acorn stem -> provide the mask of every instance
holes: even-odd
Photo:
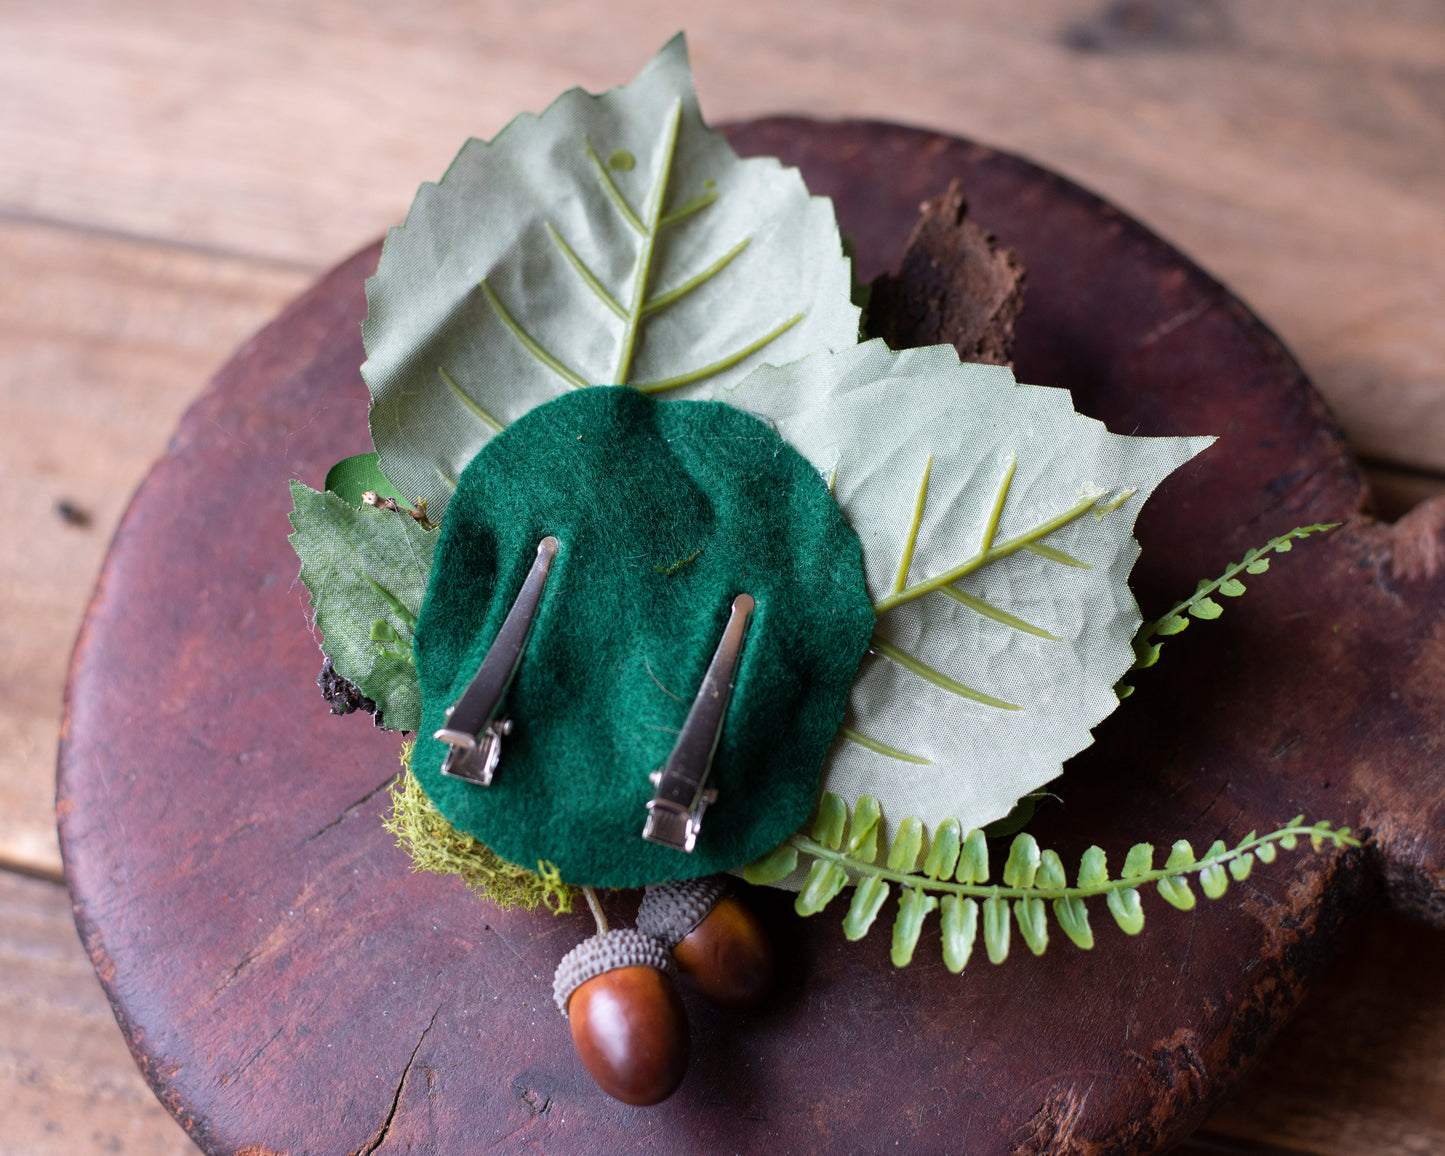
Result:
[[[607,932],[609,928],[608,922],[594,888],[583,886],[582,890],[594,919],[599,934]]]

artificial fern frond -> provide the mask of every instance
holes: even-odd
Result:
[[[1271,553],[1288,553],[1294,541],[1337,528],[1338,522],[1297,527],[1257,548],[1249,550],[1240,561],[1230,566],[1216,580],[1200,580],[1193,595],[1179,602],[1159,618],[1140,627],[1133,640],[1136,658],[1131,670],[1145,669],[1156,664],[1163,644],[1162,638],[1180,633],[1188,627],[1191,618],[1210,620],[1221,616],[1224,607],[1211,596],[1217,593],[1226,597],[1239,597],[1245,593],[1246,586],[1237,576],[1242,573],[1261,574],[1269,568]],[[1134,688],[1122,682],[1115,688],[1121,699],[1129,696]]]
[[[1162,866],[1154,867],[1154,846],[1138,843],[1128,851],[1117,878],[1109,876],[1105,851],[1093,845],[1083,853],[1073,887],[1058,853],[1040,847],[1032,834],[1020,833],[1012,842],[997,883],[990,883],[991,867],[984,832],[975,829],[962,836],[956,819],[943,820],[930,839],[917,818],[903,819],[881,865],[878,832],[883,814],[875,797],[860,797],[851,820],[841,797],[824,792],[810,835],[794,835],[772,852],[743,869],[744,878],[753,883],[773,883],[796,870],[801,855],[812,860],[794,905],[799,916],[820,912],[850,883],[856,887],[843,921],[845,936],[854,941],[866,935],[882,912],[892,882],[901,885],[892,932],[891,955],[896,967],[911,962],[929,914],[938,909],[944,960],[950,971],[961,972],[974,950],[981,918],[985,951],[992,963],[1007,959],[1014,929],[1032,953],[1041,956],[1050,942],[1049,912],[1064,935],[1082,950],[1093,948],[1087,900],[1101,897],[1123,932],[1136,935],[1145,923],[1140,889],[1152,884],[1164,900],[1180,910],[1191,910],[1196,902],[1191,879],[1210,900],[1224,896],[1231,880],[1246,880],[1255,862],[1273,863],[1278,849],[1293,850],[1304,836],[1318,852],[1327,842],[1338,848],[1360,846],[1348,828],[1333,828],[1327,820],[1306,825],[1303,814],[1262,837],[1253,831],[1232,848],[1218,840],[1199,858],[1187,840],[1175,841]]]

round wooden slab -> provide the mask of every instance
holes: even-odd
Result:
[[[739,151],[780,155],[834,202],[868,279],[897,259],[922,201],[960,177],[976,218],[1018,252],[1029,272],[1016,356],[1021,380],[1072,388],[1077,406],[1122,433],[1218,433],[1219,443],[1164,487],[1142,516],[1135,590],[1150,615],[1255,545],[1300,523],[1341,520],[1346,526],[1277,560],[1224,615],[1167,642],[1162,660],[1069,769],[1032,829],[1071,865],[1090,841],[1104,845],[1116,869],[1131,842],[1235,840],[1306,812],[1368,833],[1364,851],[1289,854],[1186,915],[1147,892],[1145,932],[1127,939],[1095,903],[1096,949],[1081,953],[1061,937],[1038,959],[1019,942],[1003,967],[976,958],[959,978],[945,971],[931,926],[908,970],[892,968],[886,929],[857,944],[842,939],[842,901],[808,922],[794,918],[789,895],[753,894],[780,947],[780,990],[759,1014],[722,1013],[689,996],[695,1059],[683,1088],[660,1108],[632,1109],[605,1097],[582,1070],[549,993],[555,961],[591,929],[589,917],[495,912],[450,879],[414,874],[379,822],[399,743],[357,717],[329,718],[314,684],[319,661],[287,540],[288,477],[319,486],[331,462],[368,447],[359,328],[375,246],[347,261],[245,346],[190,411],[120,527],[75,651],[59,770],[58,817],[77,923],[136,1057],[158,1095],[210,1154],[541,1151],[1116,1153],[1153,1151],[1182,1138],[1229,1089],[1289,1013],[1352,915],[1379,900],[1445,924],[1445,502],[1422,508],[1393,528],[1360,516],[1364,486],[1334,423],[1286,350],[1240,302],[1158,238],[1078,187],[1020,160],[954,138],[877,124],[765,120],[732,130]]]

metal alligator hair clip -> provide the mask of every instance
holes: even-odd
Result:
[[[745,633],[755,603],[752,596],[740,593],[732,603],[730,618],[666,765],[650,775],[656,794],[647,804],[648,814],[641,834],[644,839],[685,852],[693,851],[706,807],[716,801],[717,790],[705,786],[724,723]]]
[[[472,681],[455,703],[446,710],[444,727],[436,731],[433,737],[452,746],[441,767],[442,773],[480,786],[490,785],[500,757],[501,739],[512,731],[512,720],[497,717],[521,660],[535,615],[559,542],[549,535],[538,544],[536,557],[519,593]]]

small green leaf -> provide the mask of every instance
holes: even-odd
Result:
[[[1102,848],[1091,845],[1082,855],[1078,877],[1078,886],[1082,889],[1098,889],[1108,882],[1106,855]]]
[[[1066,897],[1054,901],[1055,916],[1061,928],[1072,942],[1081,949],[1088,950],[1094,946],[1093,934],[1089,925],[1087,906],[1081,897]]]
[[[1040,794],[1029,794],[1020,799],[1004,817],[986,825],[983,830],[988,838],[1005,838],[1021,830],[1032,820]]]
[[[947,895],[941,901],[941,928],[944,962],[950,973],[959,974],[966,965],[975,943],[978,919],[978,905],[973,898],[961,898],[956,895]]]
[[[899,912],[894,924],[890,956],[895,967],[905,967],[911,962],[926,916],[938,906],[938,900],[917,887],[904,888],[900,897]]]
[[[854,813],[846,847],[847,856],[866,863],[875,862],[878,851],[878,831],[881,819],[881,810],[878,800],[872,796],[865,795],[858,798],[854,806]]]
[[[989,856],[985,834],[981,830],[975,829],[970,831],[964,841],[955,876],[956,881],[965,884],[983,884],[989,881]]]
[[[843,923],[845,937],[852,942],[863,938],[871,927],[889,892],[888,884],[876,875],[869,875],[860,881],[856,888],[847,914]]]
[[[834,862],[818,859],[813,862],[803,885],[795,901],[795,910],[798,915],[806,917],[821,911],[841,890],[847,881],[846,871]]]
[[[996,965],[1002,963],[1008,957],[1010,936],[1010,909],[1007,901],[995,895],[987,898],[983,904],[983,916],[985,948],[990,962]]]
[[[1121,929],[1127,934],[1132,935],[1138,934],[1143,927],[1144,919],[1140,897],[1136,888],[1111,890],[1107,892],[1106,899],[1107,906]]]
[[[1014,913],[1023,939],[1035,955],[1042,955],[1047,948],[1048,936],[1045,901],[1037,898],[1024,898],[1014,901]]]
[[[336,493],[319,493],[293,480],[292,545],[301,560],[301,580],[307,588],[325,652],[338,672],[377,704],[388,729],[415,731],[421,722],[421,695],[417,672],[406,650],[398,646],[378,653],[378,641],[411,643],[396,625],[409,630],[425,594],[438,535],[407,515],[366,505],[353,508]],[[398,636],[396,640],[371,637],[377,619],[386,619]]]
[[[377,619],[372,625],[369,636],[372,641],[379,642],[395,642],[399,636],[390,623],[383,619]]]
[[[1061,859],[1054,850],[1044,850],[1035,883],[1038,888],[1046,890],[1064,890],[1067,886],[1067,878]]]
[[[743,876],[746,881],[756,885],[772,883],[782,879],[793,872],[797,866],[798,852],[796,848],[788,844],[782,844],[743,868]]]
[[[1244,584],[1237,579],[1233,578],[1228,578],[1221,581],[1218,587],[1218,592],[1222,595],[1229,597],[1238,597],[1244,594],[1247,589]]]
[[[1041,861],[1041,852],[1036,840],[1029,833],[1021,833],[1013,840],[1003,871],[1003,883],[1010,887],[1029,888],[1034,886],[1034,879]]]
[[[1154,849],[1152,845],[1147,843],[1141,843],[1133,846],[1127,854],[1120,877],[1124,879],[1131,879],[1147,873],[1152,870],[1153,853]]]
[[[955,869],[961,850],[961,830],[958,820],[950,817],[943,820],[934,833],[924,865],[924,874],[932,879],[948,879]]]
[[[1207,596],[1194,601],[1190,606],[1189,611],[1190,615],[1198,619],[1211,620],[1220,617],[1223,612],[1222,606]]]
[[[847,806],[839,796],[825,791],[821,796],[812,832],[812,839],[832,850],[836,850],[840,847],[847,822]]]
[[[1172,846],[1170,854],[1164,866],[1166,871],[1179,871],[1196,863],[1194,852],[1189,842],[1181,839],[1175,842]]]
[[[1253,853],[1257,856],[1260,861],[1266,864],[1270,864],[1274,862],[1277,856],[1277,849],[1273,843],[1262,843],[1254,849]]]
[[[1295,850],[1298,844],[1298,839],[1296,835],[1292,834],[1287,834],[1279,839],[1278,844],[1283,850],[1290,851]]]
[[[1161,896],[1173,906],[1182,911],[1188,911],[1194,908],[1196,900],[1188,884],[1187,878],[1183,876],[1166,876],[1158,881],[1157,887]]]
[[[1189,620],[1185,617],[1176,614],[1170,616],[1159,623],[1155,632],[1161,635],[1169,636],[1177,634],[1188,628]]]
[[[922,851],[923,839],[923,826],[920,820],[914,817],[907,817],[900,824],[887,858],[887,867],[894,871],[912,872]]]
[[[1250,876],[1255,856],[1250,852],[1244,852],[1228,861],[1228,868],[1230,873],[1236,881],[1243,882]]]
[[[1138,653],[1133,669],[1147,669],[1157,664],[1162,648],[1162,642],[1156,642],[1145,646],[1142,653]]]
[[[1229,876],[1224,867],[1218,864],[1211,864],[1202,869],[1199,874],[1199,880],[1201,889],[1210,900],[1217,899],[1224,895],[1228,886]]]
[[[1292,551],[1292,542],[1288,536],[1278,541],[1274,546],[1275,551],[1279,553],[1286,553]]]
[[[1245,568],[1246,572],[1250,574],[1260,574],[1265,572],[1269,569],[1270,561],[1268,557],[1259,557],[1249,562]]]
[[[403,504],[405,500],[380,470],[378,453],[370,452],[349,457],[337,462],[327,473],[324,484],[324,490],[334,493],[352,507],[360,507],[363,503],[363,494],[369,491],[375,493],[381,498],[389,498]]]

